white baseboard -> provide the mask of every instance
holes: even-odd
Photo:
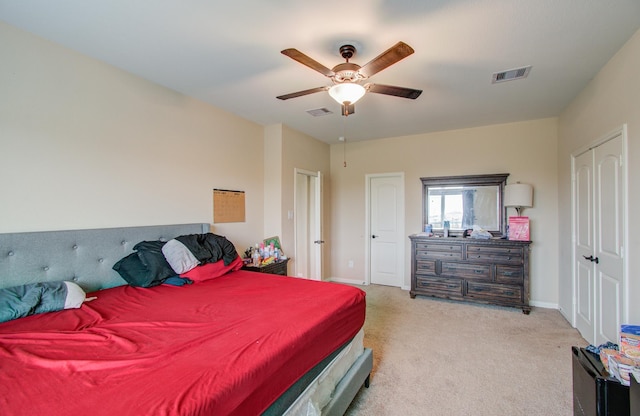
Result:
[[[368,284],[364,281],[360,281],[351,279],[340,278],[336,277],[333,277],[326,279],[328,281],[347,284],[358,285],[366,285]],[[406,286],[402,285],[404,286],[398,287],[402,290],[406,291],[410,291],[410,286]]]
[[[325,280],[327,280],[333,282],[348,284],[357,285],[366,285],[366,282],[362,280],[358,280],[348,279],[335,277],[331,277]]]
[[[536,301],[531,301],[529,302],[530,306],[540,307],[541,308],[554,309],[558,310],[559,309],[559,305],[555,303]]]

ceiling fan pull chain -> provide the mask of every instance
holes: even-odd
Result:
[[[345,168],[347,167],[346,154],[346,117],[344,117],[343,120],[343,134],[342,138],[343,144],[343,167]]]

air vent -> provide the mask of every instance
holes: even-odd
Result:
[[[496,83],[526,78],[531,70],[531,66],[525,66],[527,67],[518,68],[504,71],[495,73],[492,76],[492,83]]]
[[[306,112],[315,117],[323,116],[331,114],[333,114],[334,113],[326,108],[319,108],[317,109],[306,110],[308,111]]]

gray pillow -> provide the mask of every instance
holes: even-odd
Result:
[[[167,242],[162,248],[162,252],[165,258],[173,270],[178,274],[186,273],[200,264],[198,260],[186,246],[175,238]]]

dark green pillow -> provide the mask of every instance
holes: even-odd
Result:
[[[113,267],[131,286],[146,287],[151,287],[161,284],[166,278],[178,275],[166,260],[161,250],[165,242],[159,241],[143,241],[134,246],[135,252],[119,260]]]

